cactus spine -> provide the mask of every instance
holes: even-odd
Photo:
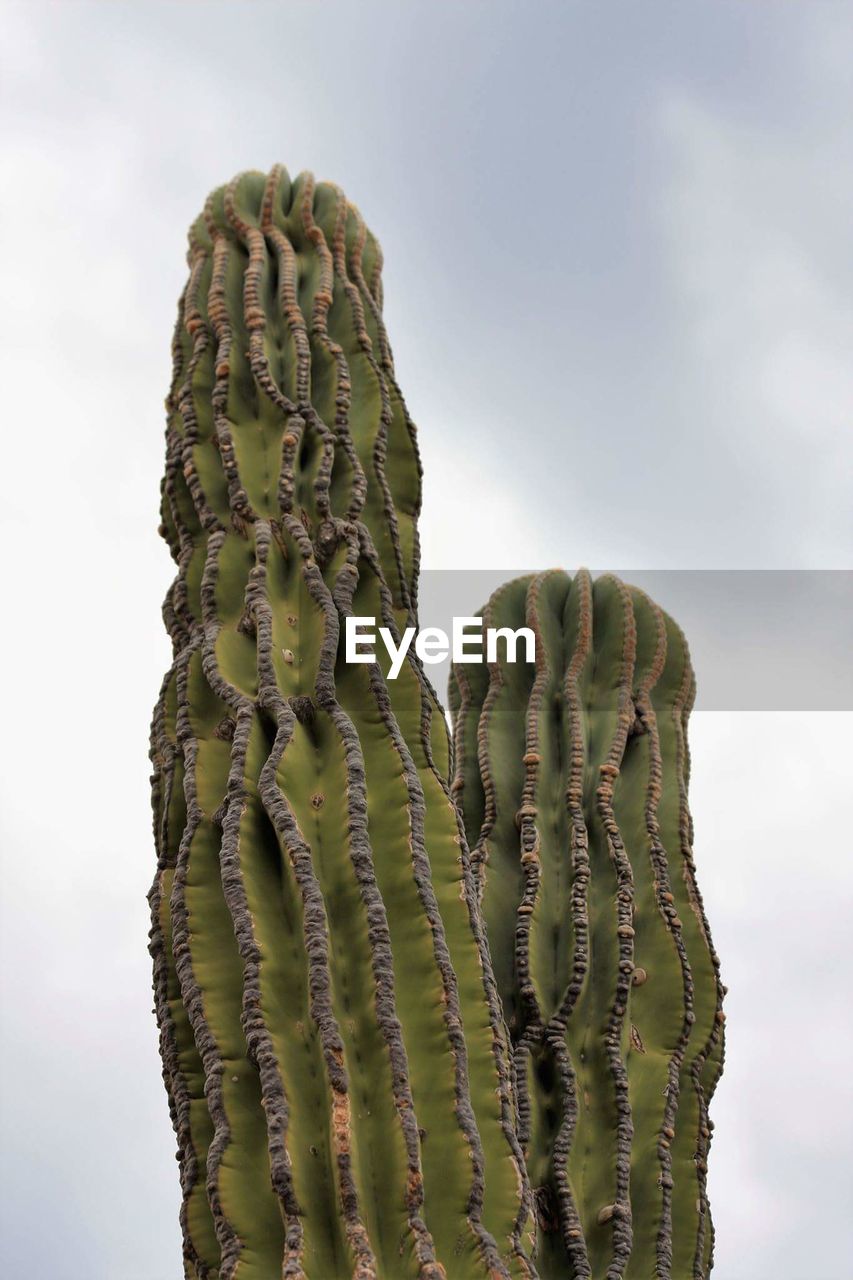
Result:
[[[177,1137],[186,1277],[269,1280],[273,1277],[508,1277],[534,1274],[522,1250],[528,1199],[514,1116],[508,1048],[462,829],[447,786],[448,741],[430,689],[415,659],[391,686],[379,666],[346,665],[339,645],[342,618],[354,610],[398,627],[416,617],[420,469],[413,430],[397,386],[381,315],[380,249],[340,190],[275,168],[268,177],[249,173],[213,194],[190,234],[189,280],[178,308],[161,524],[179,571],[163,608],[175,655],[154,713],[151,750],[157,873],[150,893],[155,996],[164,1078]]]
[[[484,627],[531,627],[536,639],[536,663],[508,662],[502,646],[494,663],[454,666],[450,694],[454,723],[454,794],[464,817],[497,979],[511,1036],[520,1113],[520,1133],[536,1204],[538,1231],[537,1267],[543,1277],[706,1277],[713,1263],[713,1237],[706,1190],[706,1165],[711,1129],[707,1108],[723,1063],[723,986],[696,880],[687,796],[689,765],[686,730],[694,695],[694,677],[683,633],[647,596],[614,578],[553,571],[510,582],[492,596],[483,613]]]

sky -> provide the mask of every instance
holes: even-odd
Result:
[[[158,612],[172,566],[156,531],[171,328],[185,273],[185,231],[210,189],[242,169],[282,162],[340,183],[383,243],[386,315],[400,381],[418,426],[426,476],[422,533],[425,568],[511,569],[582,563],[630,569],[852,569],[853,270],[848,246],[853,218],[853,5],[828,3],[545,3],[299,2],[39,3],[0,5],[0,264],[5,296],[0,325],[4,421],[2,544],[7,553],[2,758],[2,954],[0,1254],[5,1273],[68,1280],[172,1280],[178,1269],[177,1178],[151,1008],[145,893],[152,875],[147,749],[148,718],[169,653]],[[851,1123],[848,923],[853,901],[850,711],[700,712],[692,725],[697,865],[730,992],[728,1065],[713,1108],[717,1126],[709,1173],[721,1280],[841,1280],[853,1246],[849,1231]],[[794,676],[806,687],[822,656],[817,641]]]

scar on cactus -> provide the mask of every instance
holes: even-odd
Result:
[[[713,1265],[713,1235],[705,1181],[712,1125],[707,1109],[723,1064],[723,985],[696,879],[688,798],[689,758],[686,733],[696,685],[686,642],[678,626],[642,592],[614,578],[552,571],[509,582],[492,596],[482,613],[485,626],[530,627],[536,636],[536,662],[454,665],[449,693],[454,723],[454,796],[463,815],[501,997],[510,1032],[520,1120],[519,1134],[534,1194],[538,1239],[536,1263],[542,1277],[706,1277]]]
[[[388,685],[380,666],[346,666],[338,640],[351,613],[375,616],[395,632],[416,621],[421,470],[413,427],[399,390],[382,317],[381,255],[376,240],[338,188],[275,168],[268,176],[247,173],[212,194],[190,234],[189,278],[177,310],[160,525],[178,568],[162,610],[174,651],[153,716],[151,751],[157,871],[150,895],[155,998],[164,1080],[177,1141],[185,1276],[267,1280],[271,1277],[515,1277],[536,1275],[526,1251],[531,1199],[517,1136],[509,1048],[460,818],[449,799],[447,726],[415,656]]]

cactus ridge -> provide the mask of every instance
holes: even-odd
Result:
[[[165,703],[168,686],[175,678],[171,671],[163,681],[152,728],[152,741],[158,760],[152,779],[155,843],[158,856],[158,872],[149,895],[153,923],[150,948],[153,960],[155,1005],[160,1031],[160,1047],[164,1078],[173,1124],[177,1135],[181,1186],[183,1194],[180,1216],[187,1263],[202,1278],[209,1273],[203,1254],[198,1251],[188,1219],[188,1209],[191,1196],[199,1181],[199,1157],[194,1143],[192,1114],[194,1106],[189,1072],[182,1066],[182,1055],[193,1060],[197,1073],[201,1071],[191,1033],[179,1027],[186,1014],[175,993],[176,975],[172,954],[170,916],[162,914],[170,899],[175,867],[168,853],[170,842],[170,822],[173,800],[183,798],[182,760],[178,759],[165,729]],[[207,1136],[201,1141],[202,1157],[206,1160]]]
[[[714,947],[701,893],[697,882],[693,852],[693,826],[688,800],[690,761],[687,727],[696,696],[696,683],[684,637],[678,632],[684,651],[684,677],[672,707],[671,716],[679,778],[679,814],[678,821],[684,880],[689,905],[699,924],[699,931],[712,965],[716,1000],[711,1030],[690,1063],[689,1073],[696,1100],[698,1119],[695,1160],[699,1184],[698,1214],[699,1224],[693,1260],[693,1277],[702,1277],[712,1270],[714,1259],[714,1229],[707,1193],[707,1162],[713,1128],[709,1113],[709,1105],[724,1066],[725,1047],[723,998],[728,990],[722,981],[719,957]]]
[[[441,980],[444,1019],[453,1055],[455,1082],[454,1115],[467,1143],[473,1176],[467,1203],[467,1213],[479,1245],[495,1274],[503,1274],[504,1269],[494,1242],[482,1224],[484,1193],[484,1151],[468,1092],[468,1052],[464,1035],[458,985],[431,877],[425,830],[426,803],[422,785],[412,755],[394,717],[392,701],[378,664],[370,667],[370,686],[382,723],[399,757],[405,780],[411,827],[411,857],[419,898],[432,935],[434,960]],[[424,680],[421,689],[421,741],[425,755],[429,753],[429,703]],[[380,586],[381,614],[386,625],[396,630],[390,597]],[[350,589],[348,599],[340,592],[338,603],[342,617],[353,614]],[[364,535],[362,550],[365,562],[375,564],[375,554]],[[496,998],[489,1017],[494,1025],[498,1007]],[[420,677],[421,671],[416,665],[415,674]],[[475,934],[478,944],[483,940]]]
[[[414,657],[391,691],[379,665],[348,667],[340,656],[341,619],[353,612],[374,613],[397,632],[416,617],[421,472],[414,432],[397,385],[381,312],[381,255],[374,239],[338,189],[280,169],[242,176],[212,195],[190,235],[190,274],[175,329],[161,526],[179,568],[162,610],[175,652],[152,721],[152,793],[158,869],[150,894],[155,998],[166,1088],[178,1142],[186,1276],[201,1278],[327,1277],[535,1275],[521,1245],[530,1197],[514,1127],[514,1103],[500,1006],[460,822],[444,779],[449,743],[431,688]]]
[[[505,584],[482,610],[485,627],[531,627],[536,638],[535,663],[496,661],[453,666],[450,695],[454,727],[454,794],[463,813],[476,881],[512,1042],[522,1141],[536,1205],[540,1275],[706,1277],[713,1263],[713,1233],[707,1199],[708,1105],[723,1064],[723,986],[696,880],[687,792],[689,761],[685,731],[696,683],[681,630],[645,594],[613,578],[551,571]]]

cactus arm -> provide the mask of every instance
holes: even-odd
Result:
[[[387,410],[369,332],[381,294],[375,253],[338,192],[274,170],[267,180],[250,174],[213,195],[191,236],[191,268],[178,344],[181,375],[169,421],[163,527],[180,569],[164,610],[177,655],[168,687],[177,689],[178,742],[187,806],[171,893],[172,947],[161,930],[167,992],[170,963],[187,1013],[210,1113],[182,1145],[182,1173],[199,1153],[220,1257],[195,1261],[211,1237],[187,1238],[188,1265],[225,1280],[260,1280],[267,1276],[390,1278],[533,1274],[520,1246],[526,1192],[513,1123],[500,1018],[464,845],[442,774],[433,696],[418,666],[391,696],[379,671],[339,670],[339,628],[358,585],[392,626],[413,614],[420,474],[412,428],[401,408]],[[167,1020],[161,1015],[165,1073],[176,1123],[185,1129]],[[398,953],[419,964],[434,1002],[409,994]],[[436,1137],[456,1117],[453,1159],[421,1134],[422,1107]],[[346,281],[346,228],[355,226],[350,262],[359,254],[371,275]],[[406,493],[412,529],[401,533],[394,495]],[[397,901],[404,885],[409,910],[417,890],[419,935]],[[394,485],[382,487],[386,458],[396,459]],[[185,1204],[202,1203],[188,1175]],[[321,224],[334,214],[331,250]],[[165,778],[158,778],[154,802],[162,809]]]
[[[705,1277],[714,1261],[704,1177],[710,1128],[706,1111],[722,1060],[722,985],[695,878],[687,789],[689,763],[685,729],[695,683],[682,634],[645,595],[613,579],[548,573],[510,583],[495,593],[483,614],[489,626],[531,626],[537,639],[536,664],[491,663],[485,680],[475,665],[453,669],[455,793],[474,846],[484,913],[494,947],[505,952],[497,971],[511,1032],[524,1149],[537,1207],[538,1265],[543,1276]]]

